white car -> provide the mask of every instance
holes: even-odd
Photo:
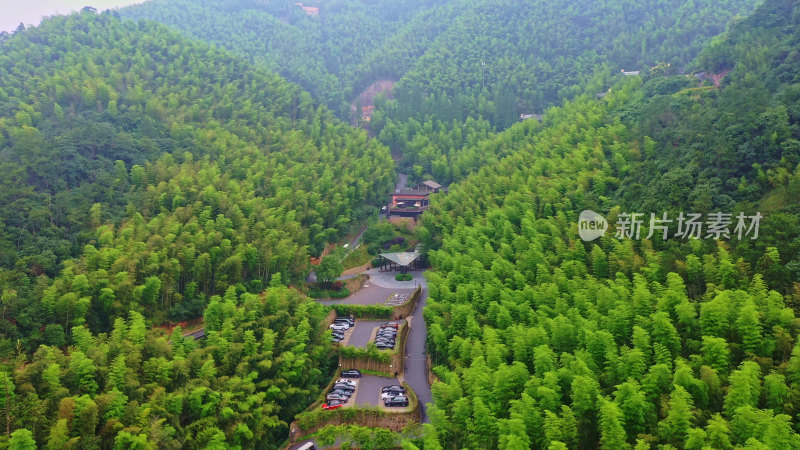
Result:
[[[341,383],[350,385],[354,387],[355,387],[357,383],[355,380],[342,378],[343,379],[339,379],[334,383],[337,384]]]
[[[346,331],[350,326],[344,323],[333,323],[335,324],[331,324],[329,328],[333,330]]]
[[[390,391],[381,394],[381,399],[384,400],[394,397],[399,396],[405,395],[405,391]]]

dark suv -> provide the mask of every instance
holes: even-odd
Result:
[[[346,370],[341,372],[340,376],[343,378],[360,378],[362,373],[358,370],[352,369],[350,370]]]
[[[409,405],[408,397],[401,395],[385,399],[384,402],[385,406],[390,407],[405,407]]]

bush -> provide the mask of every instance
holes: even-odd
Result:
[[[379,258],[374,258],[371,262],[371,266],[374,267],[380,267],[382,262],[382,258],[378,257]]]
[[[395,275],[395,279],[398,281],[410,281],[414,278],[413,277],[410,273],[399,273]]]
[[[342,289],[329,291],[329,294],[330,298],[344,298],[350,295],[350,291],[346,288],[340,288]]]
[[[346,288],[342,288],[338,290],[333,290],[323,289],[318,287],[314,287],[309,289],[309,296],[313,298],[344,298],[350,295],[350,291]]]
[[[356,305],[338,304],[332,306],[339,316],[349,316],[351,315],[356,318],[386,319],[387,320],[391,318],[393,309],[390,307],[382,305]]]
[[[397,246],[401,246],[406,242],[405,238],[401,236],[397,236],[397,237],[383,243],[383,248],[387,250],[391,249],[393,247]]]

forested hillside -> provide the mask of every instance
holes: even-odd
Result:
[[[601,100],[589,94],[548,113],[540,131],[528,122],[516,125],[490,141],[505,147],[511,155],[452,186],[448,195],[436,197],[419,233],[431,250],[430,299],[424,315],[429,326],[429,347],[441,382],[436,384],[423,448],[614,448],[668,446],[675,448],[797,448],[800,444],[796,420],[800,395],[800,355],[796,309],[800,303],[800,173],[795,146],[800,133],[793,94],[797,89],[796,44],[800,13],[795,1],[773,0],[716,40],[696,63],[711,73],[730,72],[718,88],[693,76],[673,75],[657,70],[639,80],[622,80]],[[757,239],[732,233],[729,239],[661,239],[661,230],[648,240],[649,213],[676,212],[764,214]],[[591,244],[578,237],[578,213],[585,208],[603,213],[613,228]],[[615,238],[614,225],[624,212],[646,213],[641,238]]]
[[[647,1],[541,2],[486,1],[471,2],[454,16],[452,25],[438,35],[429,47],[400,79],[394,90],[395,100],[378,109],[370,126],[385,144],[402,151],[405,165],[417,179],[429,174],[442,181],[454,180],[492,160],[493,153],[482,157],[477,165],[469,166],[462,152],[471,148],[458,142],[441,142],[441,136],[459,128],[467,117],[485,119],[495,130],[502,130],[518,121],[521,113],[542,113],[549,107],[583,93],[603,93],[612,81],[608,79],[623,70],[632,71],[645,70],[661,62],[669,64],[677,71],[682,70],[711,38],[724,30],[726,23],[737,14],[747,15],[756,2],[740,1],[717,2]]]
[[[315,17],[307,14],[292,0],[261,2],[253,0],[221,1],[156,0],[122,10],[124,16],[162,21],[191,35],[230,49],[299,83],[347,119],[351,114],[350,104],[369,83],[380,80],[398,81],[392,102],[378,100],[368,128],[385,144],[403,154],[402,164],[414,181],[430,176],[442,182],[457,180],[473,170],[495,160],[495,154],[461,154],[475,148],[474,137],[513,125],[522,113],[540,113],[563,100],[585,92],[604,92],[610,77],[622,70],[646,69],[662,61],[681,71],[712,37],[723,31],[733,16],[749,14],[758,2],[753,0],[697,1],[660,0],[654,1],[465,1],[361,1],[335,0],[303,3],[320,9]]]
[[[295,87],[222,52],[188,40],[160,25],[119,21],[108,14],[85,13],[46,21],[42,26],[16,34],[2,43],[0,65],[3,82],[0,92],[0,162],[4,174],[0,190],[2,267],[5,345],[21,340],[23,346],[33,350],[41,342],[60,346],[71,327],[88,322],[93,331],[108,331],[114,319],[137,309],[153,320],[180,320],[201,316],[209,295],[221,294],[231,286],[257,293],[278,273],[286,284],[305,278],[309,257],[348,231],[354,221],[367,216],[392,184],[395,175],[388,150],[342,122]]]
[[[276,448],[288,435],[288,423],[318,395],[334,365],[329,339],[318,331],[327,309],[283,285],[304,280],[310,256],[347,233],[355,222],[369,216],[396,178],[388,149],[343,123],[297,87],[232,55],[189,40],[156,23],[132,22],[86,10],[79,14],[46,20],[40,26],[5,36],[0,44],[0,255],[1,331],[0,406],[10,435],[0,439],[15,449],[34,443],[46,448]],[[203,317],[205,338],[202,342],[154,324]]]
[[[431,421],[394,435],[383,429],[381,442],[402,438],[405,450],[571,448],[800,449],[800,5],[793,0],[689,1],[331,0],[297,3],[293,0],[153,0],[118,12],[83,12],[45,20],[40,26],[0,35],[0,418],[5,419],[0,448],[98,448],[277,449],[290,436],[289,424],[321,395],[339,368],[326,323],[331,309],[304,296],[310,259],[373,219],[397,180],[392,151],[412,182],[431,177],[448,185],[447,193],[432,194],[430,207],[413,231],[403,226],[401,240],[419,240],[430,264],[426,299],[427,347],[408,360],[413,368],[431,356],[433,401],[420,416]],[[351,102],[374,81],[396,82],[392,96],[377,95],[371,121],[350,127]],[[596,240],[582,240],[577,222],[587,208],[603,215],[612,227]],[[327,442],[350,432],[369,443],[370,427],[345,423],[321,428]],[[699,213],[704,231],[694,240],[678,215]],[[641,233],[620,234],[627,213],[643,213]],[[712,233],[714,213],[730,214],[726,233]],[[196,340],[174,323],[190,319],[203,338]],[[370,247],[371,234],[400,231],[385,223],[363,235]],[[735,230],[739,213],[759,227]],[[542,120],[518,121],[520,113],[543,113]],[[672,219],[662,230],[650,217]],[[624,76],[619,70],[641,70],[640,76]]]
[[[281,0],[266,2],[251,0],[153,0],[124,9],[120,14],[135,19],[146,19],[159,21],[181,30],[189,35],[231,50],[255,63],[266,67],[297,83],[344,118],[350,118],[350,103],[357,93],[375,79],[367,80],[363,74],[365,61],[381,60],[370,63],[370,67],[383,67],[393,63],[381,58],[384,43],[408,27],[407,23],[426,25],[434,18],[426,14],[415,20],[417,12],[424,12],[432,5],[443,5],[444,1],[405,0],[401,2],[390,0],[369,1],[335,0],[322,3],[320,16],[311,17],[293,0]],[[405,49],[413,43],[403,40],[402,45]],[[319,2],[306,2],[312,7]],[[384,73],[392,78],[395,73]]]

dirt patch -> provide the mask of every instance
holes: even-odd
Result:
[[[371,268],[371,262],[369,262],[363,265],[345,270],[342,274],[342,276],[346,276],[355,274],[359,274],[368,270]],[[351,293],[354,292],[351,289]]]
[[[411,218],[397,216],[393,216],[388,219],[390,223],[394,224],[400,227],[405,229],[410,232],[413,231],[417,224],[415,219]]]
[[[349,291],[351,295],[361,289],[367,279],[366,275],[361,274],[357,276],[346,280],[345,281],[345,286]]]
[[[351,105],[351,111],[356,118],[359,114],[364,121],[369,122],[374,111],[374,98],[379,94],[384,93],[388,99],[392,99],[392,93],[393,87],[396,81],[388,79],[383,79],[374,82],[358,95]],[[360,107],[361,111],[356,110]]]
[[[376,81],[366,88],[357,98],[353,104],[360,103],[361,107],[370,106],[374,106],[374,98],[381,93],[385,93],[388,99],[392,99],[392,90],[396,81],[388,79],[385,79]]]
[[[726,75],[730,73],[730,70],[727,70],[717,74],[710,74],[709,77],[712,81],[715,87],[719,87],[721,81]]]

